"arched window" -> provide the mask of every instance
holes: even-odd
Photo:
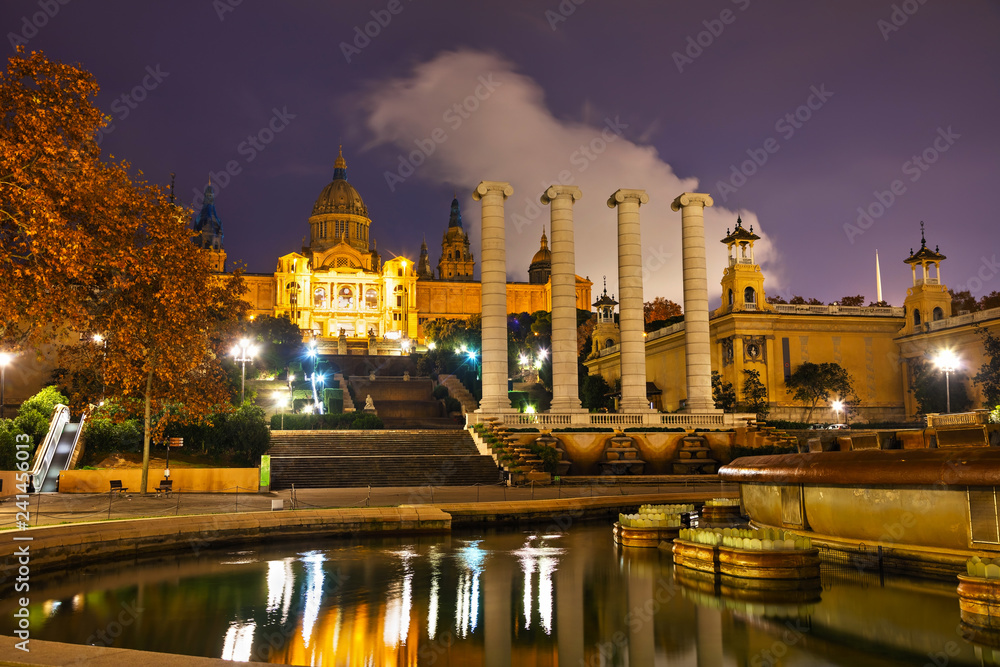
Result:
[[[732,289],[728,289],[728,303],[731,307],[734,303],[734,294]]]
[[[365,293],[365,299],[366,307],[371,310],[377,309],[378,305],[378,296],[377,291],[373,288],[369,288]]]
[[[932,319],[935,321],[943,319],[944,315],[943,314],[943,310],[939,307],[935,307],[932,314]]]
[[[756,304],[756,296],[754,288],[749,286],[744,289],[744,302],[747,304]]]
[[[342,309],[354,308],[353,291],[350,287],[344,286],[338,291],[337,308]]]
[[[614,340],[609,338],[605,342],[604,348],[607,349],[612,347],[616,344]]]
[[[919,309],[915,309],[913,313],[913,317],[914,325],[918,327],[921,323],[921,318]]]
[[[321,287],[314,289],[314,307],[321,308],[325,308],[327,304],[327,294],[325,289]]]

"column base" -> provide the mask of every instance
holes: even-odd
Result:
[[[547,412],[552,413],[569,414],[590,413],[587,409],[582,407],[579,400],[569,399],[564,399],[560,400],[554,400],[551,402],[549,410]]]
[[[619,405],[618,413],[653,413],[658,412],[654,409],[649,407],[648,403],[641,401],[626,401],[622,400]]]

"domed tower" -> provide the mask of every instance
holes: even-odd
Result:
[[[543,229],[539,250],[534,255],[528,269],[530,284],[545,284],[549,281],[551,274],[551,252],[548,247],[547,237]]]
[[[613,296],[608,296],[606,288],[606,277],[605,277],[603,294],[593,305],[597,308],[597,321],[592,336],[592,352],[594,356],[599,355],[600,351],[611,347],[620,343],[620,329],[614,318],[614,310],[618,303]]]
[[[926,246],[924,223],[921,221],[921,247],[915,254],[911,248],[909,256],[903,261],[911,266],[913,286],[908,289],[904,304],[906,319],[901,333],[905,335],[923,331],[927,322],[943,319],[951,316],[951,297],[947,287],[942,283],[940,275],[940,264],[946,257],[940,253],[937,245],[933,251]],[[933,276],[930,274],[933,266]]]
[[[335,162],[333,179],[323,190],[316,201],[309,220],[310,230],[310,244],[308,250],[315,252],[322,251],[339,244],[343,243],[363,253],[369,253],[369,228],[371,223],[366,206],[357,190],[348,182],[346,163],[341,149]]]
[[[724,272],[721,282],[722,290],[722,303],[715,315],[736,312],[774,311],[774,307],[766,301],[763,283],[764,277],[759,266],[755,262],[753,246],[755,241],[760,239],[751,226],[749,230],[743,227],[741,217],[738,216],[735,227],[731,233],[727,230],[727,236],[720,241],[728,246],[728,265]]]
[[[459,203],[457,197],[452,200],[448,227],[443,236],[442,245],[442,252],[438,265],[438,278],[442,280],[457,281],[472,281],[475,261],[470,248],[470,242],[463,227]]]
[[[224,273],[226,254],[223,248],[223,232],[222,223],[217,213],[214,203],[215,196],[214,189],[210,182],[205,188],[202,206],[200,210],[193,219],[193,230],[198,235],[194,240],[199,247],[206,250],[212,256],[213,272]]]

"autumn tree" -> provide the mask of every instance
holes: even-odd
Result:
[[[208,257],[194,245],[187,222],[192,212],[173,206],[160,189],[132,179],[129,164],[102,161],[94,137],[105,121],[92,100],[99,89],[90,74],[78,68],[48,61],[40,52],[27,57],[20,52],[10,58],[7,70],[0,77],[0,100],[3,106],[0,140],[0,282],[0,338],[20,346],[60,343],[61,360],[70,374],[88,366],[100,369],[102,390],[141,403],[144,420],[143,493],[147,484],[150,440],[158,436],[169,421],[198,420],[228,404],[219,361],[219,328],[244,313],[247,306],[240,297],[245,288],[239,271],[227,277],[212,275]],[[93,341],[92,334],[101,335],[101,345],[81,341]],[[84,334],[73,341],[71,331]]]
[[[645,324],[651,324],[655,322],[660,322],[682,316],[682,309],[680,305],[668,299],[659,296],[654,298],[652,302],[644,302],[643,307]]]
[[[782,297],[778,295],[772,295],[766,297],[765,302],[771,304],[786,304],[789,302]]]
[[[832,396],[846,403],[858,403],[858,398],[853,388],[851,378],[848,372],[838,364],[829,362],[817,364],[809,362],[805,362],[796,368],[786,380],[786,389],[797,400],[810,405],[805,421],[810,421],[812,414],[819,401],[829,401]]]
[[[793,295],[788,302],[789,304],[806,305],[825,305],[823,302],[815,298],[811,298],[807,299],[801,296],[797,295]]]
[[[1000,292],[994,291],[989,294],[982,296],[979,302],[979,306],[980,310],[989,310],[995,308],[1000,308]]]
[[[0,72],[0,265],[0,341],[10,347],[24,347],[54,339],[55,335],[86,329],[89,316],[80,299],[94,293],[100,278],[94,264],[95,251],[102,241],[97,229],[110,207],[101,205],[103,184],[107,177],[94,136],[104,123],[100,110],[92,102],[99,89],[92,76],[79,68],[47,60],[40,52],[25,56],[22,49],[9,58],[7,70]]]

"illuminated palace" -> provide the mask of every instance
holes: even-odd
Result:
[[[765,298],[764,275],[755,260],[753,246],[759,237],[739,221],[723,240],[729,259],[721,279],[722,305],[710,314],[711,367],[733,386],[742,402],[744,370],[756,370],[766,389],[772,419],[802,420],[807,409],[788,392],[785,382],[801,363],[837,363],[849,372],[860,401],[850,419],[861,421],[891,421],[914,417],[919,410],[911,388],[918,363],[927,363],[943,350],[952,350],[961,359],[964,373],[951,379],[963,382],[974,405],[982,405],[982,389],[969,380],[986,360],[979,327],[1000,336],[1000,308],[971,313],[952,313],[951,297],[939,270],[945,255],[928,247],[923,233],[918,248],[903,259],[913,276],[902,307],[853,307],[837,305],[771,304]],[[684,321],[648,334],[645,342],[648,400],[661,411],[675,411],[683,407],[686,400]],[[605,295],[597,303],[599,324],[595,330],[593,352],[585,363],[591,374],[599,374],[612,383],[620,377],[620,345],[613,311],[616,302]],[[843,418],[824,403],[817,406],[813,420],[833,422]]]
[[[379,339],[379,352],[389,353],[407,341],[423,342],[422,324],[437,318],[463,319],[481,312],[481,285],[473,279],[475,263],[457,199],[452,200],[448,225],[444,233],[435,275],[425,241],[416,260],[398,256],[383,261],[370,230],[372,222],[366,203],[348,180],[346,162],[341,152],[336,159],[332,181],[322,189],[309,217],[309,245],[280,257],[274,274],[251,274],[247,276],[252,313],[286,317],[322,342],[340,338],[354,339],[353,350],[371,338]],[[550,256],[543,233],[541,247],[532,260],[528,282],[507,284],[508,313],[551,310]],[[194,219],[199,244],[216,257],[216,267],[221,271],[225,261],[221,227],[214,206],[214,194],[209,185],[201,212]],[[577,308],[589,310],[592,283],[587,279],[576,276]]]

